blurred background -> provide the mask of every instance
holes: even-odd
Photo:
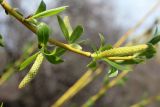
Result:
[[[8,71],[12,76],[6,81],[0,85],[0,102],[4,102],[4,107],[48,107],[54,102],[70,87],[84,74],[87,69],[86,66],[91,59],[69,52],[64,55],[65,62],[58,65],[53,65],[46,61],[43,64],[38,75],[36,77],[27,87],[21,90],[17,89],[18,85],[28,71],[30,67],[28,67],[22,72],[18,72],[17,67],[15,67],[12,69],[7,69],[11,66],[18,64],[17,60],[21,59],[22,55],[30,44],[37,42],[35,37],[32,32],[27,29],[20,23],[12,17],[5,14],[4,10],[0,6],[0,32],[3,36],[6,44],[4,48],[0,48],[0,75]],[[149,10],[159,0],[44,0],[47,5],[48,9],[64,5],[68,5],[69,7],[66,11],[61,14],[63,16],[68,15],[70,19],[72,26],[74,27],[79,24],[83,25],[85,31],[83,35],[82,39],[89,39],[88,43],[84,44],[83,46],[85,50],[92,51],[91,45],[99,46],[99,38],[98,33],[103,33],[105,36],[106,43],[113,44],[127,31],[135,25]],[[117,85],[109,90],[102,98],[97,101],[94,107],[128,107],[133,104],[141,100],[146,97],[157,95],[160,91],[160,74],[159,70],[160,58],[159,49],[156,57],[142,64],[138,65],[134,67],[134,71],[127,75],[128,79],[124,85]],[[150,37],[152,35],[152,31],[156,24],[159,23],[160,13],[160,4],[157,9],[149,15],[142,25],[128,38],[127,42],[131,42],[134,44],[138,44],[146,42]],[[66,103],[65,103],[63,107],[78,107],[86,101],[90,96],[95,94],[99,90],[102,85],[103,76],[107,71],[106,69],[101,75],[90,84],[81,91],[74,97]],[[26,17],[32,14],[37,8],[41,0],[6,0],[14,7],[18,8]],[[51,27],[53,31],[53,37],[61,41],[65,42],[59,27],[55,16],[43,19],[44,22],[48,23]],[[160,102],[154,102],[146,107],[160,107]],[[37,44],[35,47],[37,48]]]

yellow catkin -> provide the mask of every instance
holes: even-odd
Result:
[[[29,72],[28,73],[24,78],[19,85],[19,87],[20,89],[25,87],[36,75],[37,74],[41,64],[42,64],[43,60],[44,57],[42,53],[40,53],[37,57]]]
[[[139,53],[145,51],[148,47],[148,45],[144,44],[143,45],[129,46],[125,47],[115,48],[108,50],[105,51],[100,53],[101,54],[95,54],[97,53],[92,54],[92,57],[100,58],[104,57],[108,57],[121,56],[132,55],[136,53]]]

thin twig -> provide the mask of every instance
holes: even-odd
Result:
[[[130,106],[131,107],[145,107],[150,104],[156,101],[160,101],[160,94],[157,95],[144,99],[141,101],[137,103]]]

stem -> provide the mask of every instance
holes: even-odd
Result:
[[[105,85],[99,90],[97,94],[93,95],[87,102],[82,105],[82,107],[90,107],[92,105],[100,98],[105,94],[108,89],[116,85],[119,80],[128,74],[128,71],[124,71],[120,74],[114,79],[106,85]]]
[[[29,29],[34,33],[36,34],[37,32],[37,28],[27,21],[26,20],[23,16],[18,13],[17,12],[14,8],[13,8],[4,0],[1,4],[2,6],[10,15],[14,17]],[[76,49],[67,44],[65,44],[54,39],[51,39],[50,37],[49,41],[50,43],[58,46],[71,51],[84,56],[89,57],[91,56],[91,53],[90,52],[86,52],[81,50]]]
[[[157,95],[144,99],[141,101],[137,103],[130,106],[131,107],[145,107],[150,104],[156,101],[159,101],[160,99],[160,94]]]
[[[103,70],[104,69],[104,65],[102,65],[99,67],[94,71],[90,69],[87,71],[86,72],[76,83],[63,94],[64,95],[60,97],[51,107],[59,107],[61,106],[76,94],[81,90],[94,79],[95,79],[94,77],[99,75]]]

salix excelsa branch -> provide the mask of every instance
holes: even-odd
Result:
[[[107,63],[110,68],[109,72],[111,76],[112,75],[119,70],[131,70],[131,68],[127,65],[138,64],[146,60],[151,58],[155,55],[156,51],[155,47],[153,46],[156,45],[160,40],[160,36],[158,32],[158,28],[157,28],[153,37],[153,38],[146,43],[132,46],[128,46],[116,48],[112,48],[114,47],[105,43],[104,36],[101,34],[99,34],[101,43],[99,48],[97,49],[93,52],[84,51],[82,47],[79,43],[78,41],[82,35],[84,30],[82,26],[78,24],[74,29],[70,24],[70,22],[68,17],[67,16],[63,18],[58,14],[62,12],[69,6],[64,6],[48,10],[46,9],[46,5],[43,0],[41,2],[38,8],[33,14],[33,15],[26,18],[16,9],[11,7],[6,1],[7,0],[0,0],[0,4],[4,9],[6,13],[12,16],[18,20],[25,26],[34,33],[36,34],[38,42],[37,46],[39,50],[39,51],[25,60],[20,66],[20,70],[24,69],[34,61],[33,65],[28,73],[21,82],[19,86],[19,88],[23,88],[24,87],[35,77],[38,72],[41,65],[44,59],[48,60],[50,63],[54,64],[58,64],[63,62],[64,60],[60,57],[64,54],[68,51],[69,51],[91,58],[91,60],[87,66],[88,67],[94,70],[96,66],[99,61],[103,61]],[[67,43],[63,43],[50,37],[51,33],[51,28],[47,25],[49,24],[39,21],[39,19],[51,16],[53,16],[53,15],[57,17],[57,20],[59,24],[58,26],[59,26]],[[3,39],[1,35],[0,38],[0,45],[4,47]],[[50,44],[54,46],[53,50],[48,49],[48,44]]]

